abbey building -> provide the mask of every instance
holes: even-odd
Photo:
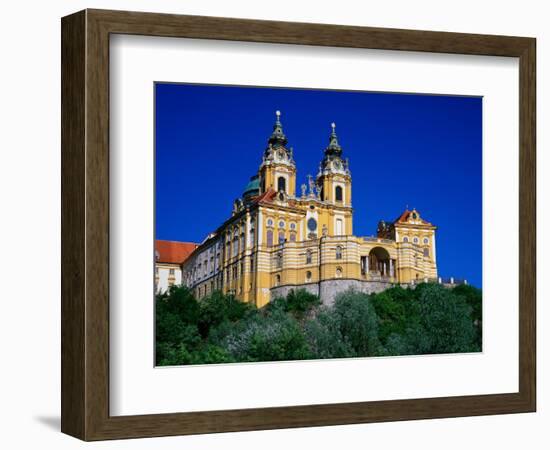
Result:
[[[354,235],[353,224],[354,213],[363,213],[352,208],[352,176],[349,163],[340,144],[333,123],[328,144],[322,155],[318,173],[296,191],[296,165],[281,123],[279,111],[257,173],[250,180],[241,197],[234,201],[232,214],[179,264],[178,280],[193,290],[197,298],[201,298],[216,290],[234,294],[243,301],[252,302],[261,307],[277,296],[286,294],[291,288],[303,288],[321,296],[323,301],[330,302],[337,293],[351,287],[364,292],[380,291],[395,284],[408,284],[437,278],[435,234],[436,227],[421,217],[420,213],[414,209],[405,211],[392,222],[379,222],[376,236],[359,237]]]

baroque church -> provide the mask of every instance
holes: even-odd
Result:
[[[233,294],[242,301],[253,302],[260,308],[272,299],[287,294],[291,289],[302,288],[320,296],[324,303],[331,303],[336,294],[351,288],[364,292],[378,292],[398,283],[402,285],[437,280],[435,233],[436,227],[423,218],[416,209],[406,210],[392,222],[379,221],[376,236],[356,237],[353,231],[352,180],[350,165],[338,140],[334,122],[316,177],[308,176],[308,181],[296,193],[296,165],[277,110],[272,133],[268,140],[258,171],[250,180],[241,197],[234,201],[232,214],[199,245],[183,243],[180,250],[186,253],[184,261],[171,260],[166,254],[168,248],[177,248],[177,242],[160,253],[157,248],[157,287],[159,291],[159,277],[164,277],[166,287],[166,276],[159,272],[159,268],[168,274],[169,284],[180,283],[189,287],[199,299],[216,290]]]

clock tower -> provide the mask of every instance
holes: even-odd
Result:
[[[319,172],[317,176],[317,184],[321,190],[320,195],[322,201],[339,206],[351,207],[351,176],[348,161],[342,158],[343,148],[339,145],[336,130],[336,123],[331,123],[332,131],[329,138],[329,144],[324,151],[324,157],[320,165]]]
[[[260,188],[260,195],[271,189],[279,192],[283,191],[286,196],[295,197],[296,171],[296,166],[293,157],[293,149],[287,146],[288,141],[283,131],[282,124],[280,120],[281,111],[276,111],[276,121],[273,127],[273,131],[268,141],[268,146],[264,152],[262,163],[259,170]]]

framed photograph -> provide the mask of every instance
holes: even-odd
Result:
[[[87,10],[62,18],[62,431],[85,440],[98,440],[527,412],[536,410],[535,38],[527,38],[97,10]]]

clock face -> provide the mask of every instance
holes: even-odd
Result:
[[[307,222],[307,226],[309,230],[309,231],[313,232],[316,231],[317,227],[317,223],[315,219],[314,218],[310,218]]]

